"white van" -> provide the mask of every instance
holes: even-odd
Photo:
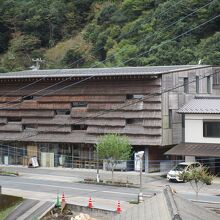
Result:
[[[194,168],[198,168],[202,166],[201,165],[199,162],[182,162],[177,165],[172,169],[168,172],[167,176],[167,180],[170,181],[174,180],[180,182],[184,181],[183,180],[179,178],[179,175],[184,172],[190,172],[190,169]]]

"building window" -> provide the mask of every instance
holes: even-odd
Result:
[[[34,96],[23,96],[22,99],[23,101],[28,100],[33,100],[34,98]]]
[[[129,124],[142,125],[143,123],[143,119],[137,118],[129,118],[131,119],[126,119],[126,124],[131,125]]]
[[[184,93],[187,93],[185,94],[189,93],[189,83],[188,78],[183,78],[183,80],[184,84],[183,82],[184,88]]]
[[[87,125],[79,124],[74,124],[76,125],[71,125],[71,130],[87,130],[88,125],[87,127]]]
[[[185,114],[182,114],[182,128],[185,128]]]
[[[66,109],[67,110],[55,110],[55,114],[58,115],[70,115],[70,110]]]
[[[127,94],[126,97],[127,100],[132,99],[140,99],[144,98],[144,95],[140,94]]]
[[[211,77],[209,76],[207,76],[207,93],[209,93],[210,95],[211,91]]]
[[[131,94],[127,94],[126,97],[127,100],[132,99],[133,99],[133,95]]]
[[[25,124],[27,125],[23,125],[23,130],[34,130],[38,128],[38,125],[36,124]]]
[[[9,122],[21,122],[22,120],[22,118],[20,117],[8,117],[7,120]]]
[[[219,71],[215,71],[215,74],[213,76],[213,85],[220,85],[220,72]]]
[[[169,109],[169,114],[168,119],[169,117],[168,127],[171,128],[172,128],[172,109]]]
[[[196,76],[196,93],[199,93],[200,87],[200,80],[199,76]]]
[[[80,102],[72,102],[72,106],[73,108],[78,107],[87,107],[88,103],[83,101],[78,101]]]
[[[220,121],[218,122],[203,122],[203,137],[214,137],[212,138],[218,137],[219,139],[220,135]]]

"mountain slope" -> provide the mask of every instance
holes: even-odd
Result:
[[[200,59],[205,64],[219,65],[220,61],[220,17],[215,17],[220,15],[220,4],[219,0],[139,0],[102,1],[94,0],[79,0],[75,1],[67,0],[43,0],[39,2],[32,0],[0,0],[0,72],[26,69],[33,65],[32,58],[40,57],[45,60],[43,68],[69,68],[86,67],[162,65],[187,64],[196,64]]]

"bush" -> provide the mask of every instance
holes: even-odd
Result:
[[[9,71],[5,68],[4,67],[0,67],[0,73],[5,73]]]
[[[196,194],[197,199],[198,198],[198,194],[200,190],[205,184],[207,185],[211,185],[213,180],[215,176],[210,173],[207,167],[202,166],[202,167],[193,168],[188,171],[184,172],[178,176],[181,180],[182,178],[184,182],[190,182],[191,185]]]

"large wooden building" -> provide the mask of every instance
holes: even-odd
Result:
[[[214,68],[204,65],[188,65],[186,66],[139,67],[113,68],[81,69],[23,71],[0,74],[0,163],[26,164],[29,157],[36,155],[42,166],[55,166],[64,165],[76,167],[95,167],[96,155],[94,151],[94,145],[100,136],[107,133],[116,133],[127,135],[135,151],[145,150],[145,170],[149,171],[149,161],[160,160],[164,159],[163,153],[172,146],[181,142],[183,137],[181,116],[175,112],[184,104],[198,94],[212,94],[212,76]]]

